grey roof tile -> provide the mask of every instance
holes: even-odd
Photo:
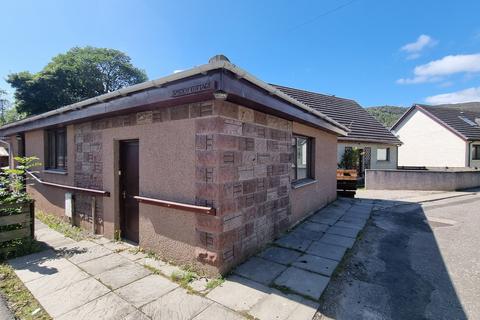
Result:
[[[402,144],[395,135],[394,135],[372,116],[354,100],[337,97],[278,85],[273,85],[274,87],[295,99],[321,112],[347,127],[351,130],[347,135],[347,139],[359,141],[372,141],[385,142],[393,144]]]

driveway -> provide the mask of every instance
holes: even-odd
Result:
[[[322,297],[320,311],[316,318],[327,319],[480,319],[480,195],[475,192],[420,192],[376,191],[359,193],[363,197],[384,198],[374,209],[370,220],[353,249],[340,267],[341,271],[332,280]]]

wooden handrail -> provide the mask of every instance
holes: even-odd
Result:
[[[31,172],[27,170],[26,172],[37,182],[43,185],[45,185],[63,189],[86,193],[94,194],[106,197],[110,197],[110,192],[101,190],[92,189],[77,187],[60,184],[44,181],[39,178]]]
[[[211,207],[200,206],[169,201],[151,198],[140,196],[134,196],[135,199],[141,203],[144,203],[152,205],[170,208],[193,212],[197,213],[201,213],[211,215],[216,215],[216,209]]]

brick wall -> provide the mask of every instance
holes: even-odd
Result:
[[[292,133],[292,122],[247,108],[227,102],[215,101],[213,116],[196,120],[196,174],[197,204],[214,206],[217,210],[217,216],[197,215],[197,236],[203,250],[198,250],[197,257],[202,262],[212,264],[224,270],[241,261],[258,250],[262,246],[269,242],[290,226],[290,170],[292,163],[291,141]]]

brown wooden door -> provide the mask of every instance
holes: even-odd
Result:
[[[126,239],[136,243],[139,243],[139,205],[137,200],[132,197],[139,195],[139,144],[138,140],[120,141],[120,210],[121,236]]]

